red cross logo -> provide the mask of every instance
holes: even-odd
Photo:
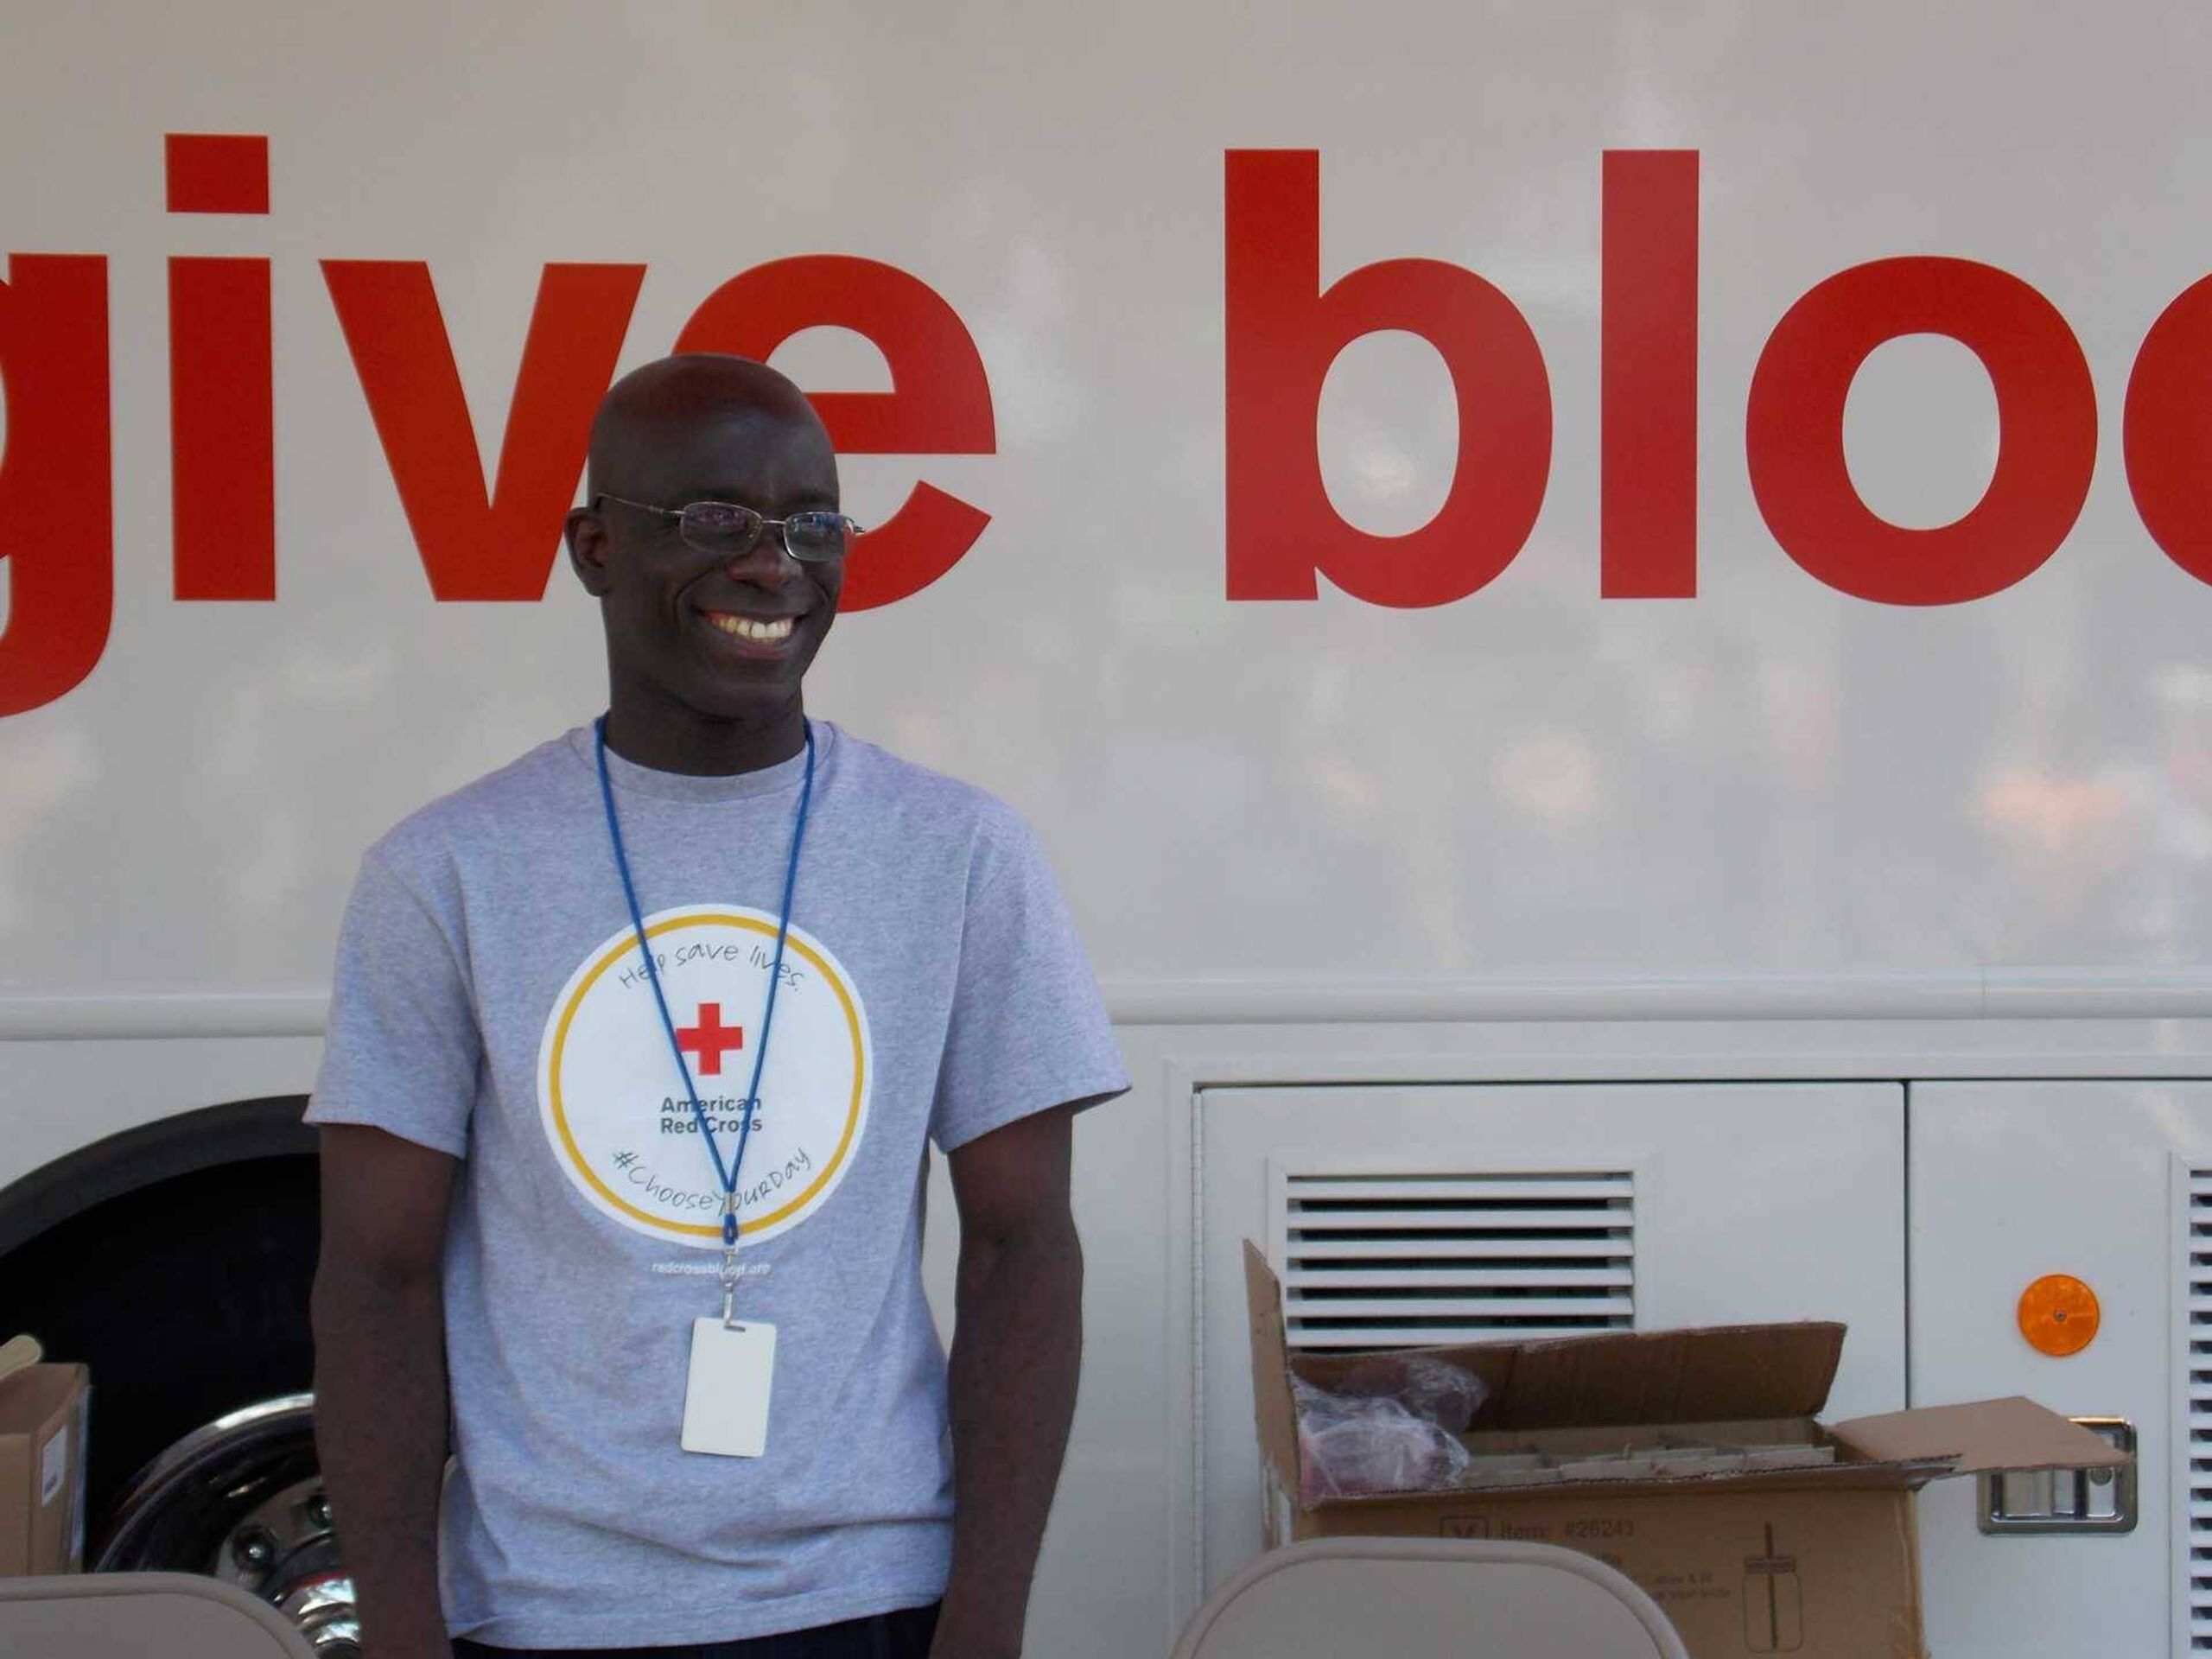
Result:
[[[721,1073],[722,1055],[728,1051],[743,1049],[743,1033],[741,1027],[725,1027],[721,1024],[719,1002],[700,1004],[696,1026],[677,1028],[678,1046],[697,1055],[699,1075],[715,1076]]]

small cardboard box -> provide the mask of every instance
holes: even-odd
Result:
[[[86,1366],[41,1363],[0,1382],[0,1576],[48,1575],[81,1571],[85,1529],[85,1453],[89,1388]]]
[[[1369,1496],[1306,1498],[1292,1380],[1326,1388],[1374,1357],[1288,1351],[1279,1283],[1249,1241],[1246,1259],[1256,1419],[1264,1472],[1268,1545],[1353,1534],[1547,1541],[1590,1554],[1623,1571],[1661,1605],[1695,1659],[1788,1652],[1806,1659],[1923,1659],[1915,1493],[1930,1479],[1984,1471],[2108,1467],[2124,1459],[2101,1437],[2024,1399],[1917,1409],[1825,1426],[1820,1421],[1844,1339],[1841,1325],[1815,1323],[1617,1333],[1421,1351],[1471,1371],[1487,1391],[1471,1431],[1459,1437],[1476,1460],[1451,1486]]]

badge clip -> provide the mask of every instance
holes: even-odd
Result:
[[[720,1274],[720,1283],[722,1294],[721,1322],[724,1329],[737,1329],[734,1316],[734,1294],[737,1281],[737,1247],[735,1240],[735,1192],[732,1190],[726,1192],[723,1211],[723,1225],[726,1242],[722,1253]]]

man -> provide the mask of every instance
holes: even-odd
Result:
[[[324,1241],[315,1294],[320,1453],[375,1659],[541,1650],[976,1659],[1019,1652],[1029,1583],[1065,1446],[1078,1372],[1081,1261],[1068,1207],[1071,1116],[1128,1087],[1086,965],[1033,839],[1004,806],[804,715],[800,682],[835,615],[849,540],[828,435],[796,387],[757,363],[694,354],[647,365],[610,391],[592,433],[588,504],[567,522],[572,569],[602,609],[611,689],[607,715],[414,815],[367,853],[342,931],[325,1061],[308,1117],[323,1128]],[[928,1140],[946,1153],[963,1228],[949,1376],[918,1282]]]

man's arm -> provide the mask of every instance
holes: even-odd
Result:
[[[1083,1262],[1069,1203],[1072,1106],[1027,1116],[970,1141],[950,1154],[949,1164],[961,1223],[955,1332],[950,1360],[950,1404],[955,1462],[955,1524],[950,1576],[931,1659],[1007,1659],[1020,1653],[1031,1582],[1068,1438],[1080,1368]]]
[[[346,1563],[354,1579],[367,1647],[380,1659],[451,1659],[439,1596],[436,1551],[439,1500],[447,1446],[448,1406],[440,1268],[456,1159],[378,1129],[329,1124],[321,1132],[321,1244],[312,1300],[318,1452]]]

